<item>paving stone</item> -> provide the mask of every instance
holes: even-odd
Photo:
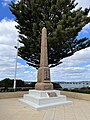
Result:
[[[73,101],[73,104],[69,105],[64,105],[53,108],[44,109],[44,110],[37,111],[33,109],[29,106],[25,104],[21,104],[23,103],[19,102],[19,98],[10,98],[8,99],[0,99],[0,120],[90,120],[90,101],[80,100],[76,99],[72,99],[70,98],[69,100]]]

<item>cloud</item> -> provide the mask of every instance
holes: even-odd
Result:
[[[26,74],[30,73],[30,71],[24,71],[25,75]]]
[[[7,77],[11,78],[9,77],[13,77],[13,79],[15,75],[15,71],[16,57],[17,51],[14,46],[16,46],[17,45],[18,33],[15,27],[15,25],[18,23],[14,22],[16,21],[10,20],[3,19],[2,21],[1,19],[0,26],[0,79],[2,79]],[[24,72],[28,67],[28,65],[24,65],[19,62],[17,62],[17,66],[18,72],[22,71]],[[19,56],[18,59],[18,60],[22,60]]]
[[[82,7],[82,9],[89,8],[90,6],[90,0],[83,0],[83,3],[82,0],[76,0],[75,3],[79,3],[78,4],[75,9]],[[88,15],[89,17],[90,15],[90,11]]]
[[[82,9],[89,8],[90,6],[90,0],[83,0],[83,3],[82,0],[76,0],[76,3],[78,3],[77,8],[80,7],[84,8]]]
[[[15,1],[13,2],[17,3],[21,0],[2,0],[4,1],[0,3],[5,7],[6,5],[7,7],[10,2],[11,4],[11,1]]]
[[[89,23],[87,24],[83,27],[83,28],[81,32],[83,32],[85,34],[89,34],[90,28],[90,23]]]
[[[12,0],[2,0],[4,1],[0,3],[4,6],[7,6]]]
[[[21,1],[22,0],[16,0],[15,3],[17,3]]]
[[[87,48],[82,50],[81,50],[77,52],[73,55],[67,58],[65,58],[61,61],[63,61],[63,63],[59,65],[54,68],[51,69],[52,80],[55,81],[75,81],[90,80],[90,47]]]
[[[15,26],[17,23],[15,21],[6,19],[2,19],[0,22],[0,44],[4,44],[5,46],[5,44],[10,46],[14,46],[17,45],[18,33],[16,29],[15,30]]]
[[[15,21],[6,19],[4,19],[0,21],[0,80],[4,79],[5,78],[14,78],[15,74],[16,58],[17,50],[15,48],[16,44],[17,46],[18,33],[15,27],[16,24],[17,26],[17,23]],[[17,62],[17,79],[28,80],[36,80],[36,74],[37,74],[35,69],[31,67],[28,66],[22,58],[18,57]],[[22,44],[19,43],[20,47]],[[31,72],[28,72],[29,71]]]

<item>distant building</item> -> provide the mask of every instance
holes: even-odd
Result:
[[[90,87],[90,81],[81,81],[79,82],[60,82],[60,86],[63,88],[73,89],[76,88],[89,87]]]
[[[31,84],[33,82],[28,81],[24,81],[25,84]]]

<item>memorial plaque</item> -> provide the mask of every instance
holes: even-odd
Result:
[[[48,69],[44,69],[44,80],[50,80],[50,71]]]
[[[54,92],[48,92],[49,97],[57,97],[57,94]]]

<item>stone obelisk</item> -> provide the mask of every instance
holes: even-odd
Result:
[[[60,91],[58,90],[51,90],[53,89],[53,85],[50,81],[50,70],[48,66],[48,59],[47,44],[47,31],[45,27],[42,30],[41,45],[41,49],[40,64],[40,68],[38,70],[38,80],[35,86],[35,90],[29,90],[29,94],[24,94],[24,95],[23,99],[20,99],[20,101],[24,102],[24,103],[29,105],[36,109],[37,110],[38,110],[54,106],[58,106],[58,105],[71,103],[71,101],[67,101],[66,98],[66,96],[62,95],[60,95]]]
[[[48,56],[47,41],[47,30],[44,26],[42,30],[41,43],[41,49],[40,64],[40,68],[38,70],[38,80],[35,86],[35,89],[38,90],[52,90],[53,89],[53,85],[50,80],[50,68],[48,66]]]

